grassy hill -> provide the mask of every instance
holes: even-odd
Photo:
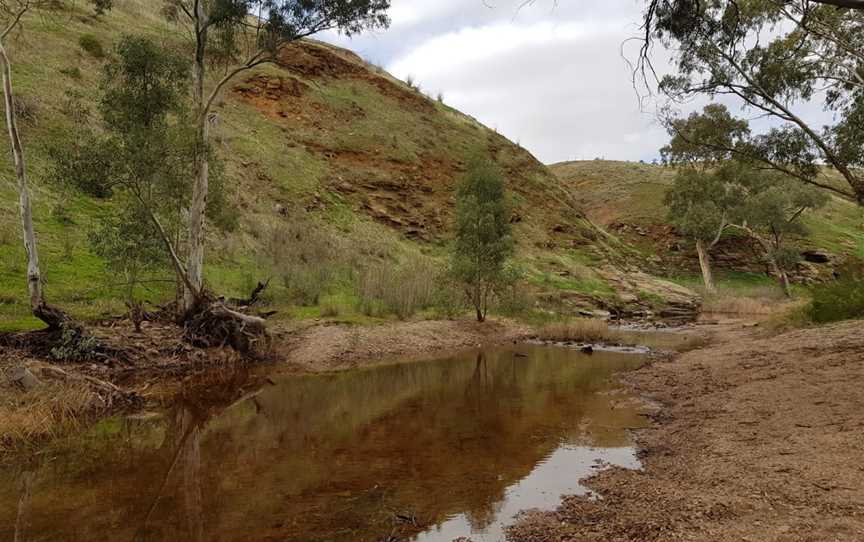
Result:
[[[675,177],[675,169],[659,165],[628,162],[593,160],[553,164],[549,167],[566,185],[591,221],[615,233],[654,262],[654,272],[680,279],[689,284],[698,283],[695,273],[699,266],[687,241],[678,237],[668,224],[663,200]],[[803,250],[823,250],[835,255],[839,261],[852,257],[864,260],[864,214],[859,206],[834,196],[825,208],[806,214],[805,222],[810,232],[809,236],[799,241]],[[734,277],[740,282],[759,282],[753,275],[759,271],[759,263],[754,264],[753,252],[741,239],[732,237],[718,247],[717,264],[721,271],[726,270],[726,277]]]
[[[534,295],[556,302],[564,291],[570,307],[613,304],[621,301],[620,290],[631,289],[622,301],[650,306],[668,287],[640,274],[636,283],[621,274],[636,270],[633,249],[586,220],[563,183],[524,149],[444,103],[433,100],[348,51],[315,41],[306,41],[282,50],[279,65],[266,66],[238,77],[216,106],[217,122],[213,132],[218,154],[224,163],[228,199],[236,210],[239,226],[228,232],[210,226],[205,280],[216,291],[227,296],[244,296],[258,280],[274,277],[268,296],[294,318],[329,316],[361,319],[356,309],[362,284],[357,269],[411,268],[412,262],[441,267],[452,218],[454,187],[465,170],[466,156],[479,150],[494,158],[506,175],[515,206],[513,220],[518,241],[517,260]],[[36,225],[49,300],[86,319],[121,313],[122,281],[92,252],[88,239],[96,218],[113,204],[55,188],[46,181],[49,166],[46,147],[74,136],[78,125],[97,122],[94,113],[104,56],[95,47],[81,48],[82,38],[98,43],[107,55],[123,33],[147,34],[170,47],[187,47],[181,32],[161,19],[145,0],[127,0],[99,19],[82,6],[52,18],[32,17],[24,22],[25,31],[10,41],[15,86],[20,97],[23,135],[34,193]],[[0,187],[0,259],[0,330],[38,326],[26,307],[24,268],[14,185],[10,181]],[[174,295],[168,269],[149,277],[144,296],[155,304]],[[314,274],[322,291],[298,300],[295,289]],[[10,152],[1,152],[0,169],[7,179],[13,179]],[[311,259],[316,269],[297,269],[298,262]]]

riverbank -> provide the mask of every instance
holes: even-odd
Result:
[[[240,366],[261,367],[262,379],[269,374],[331,372],[396,361],[408,361],[440,353],[522,341],[532,333],[530,328],[511,320],[493,320],[482,324],[466,320],[390,322],[372,326],[359,326],[322,322],[290,327],[275,327],[272,331],[272,343],[256,362],[245,359],[227,348],[196,349],[183,340],[181,329],[173,325],[146,323],[142,333],[136,333],[126,322],[118,322],[108,327],[95,327],[90,331],[105,344],[122,355],[104,362],[48,364],[32,346],[38,342],[38,333],[19,336],[6,335],[0,350],[0,456],[18,454],[22,449],[78,430],[87,424],[119,412],[129,412],[162,406],[171,402],[176,394],[213,374]]]
[[[703,540],[708,541],[848,541],[864,539],[864,398],[864,336],[861,322],[848,322],[820,328],[797,330],[768,338],[759,328],[739,323],[716,326],[713,344],[646,367],[621,377],[626,385],[655,405],[646,412],[653,425],[635,433],[645,470],[607,469],[586,483],[603,498],[596,500],[568,496],[556,512],[527,512],[509,531],[510,542]]]

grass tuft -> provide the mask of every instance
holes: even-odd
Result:
[[[586,318],[578,318],[567,321],[550,323],[538,328],[537,335],[541,340],[571,342],[609,342],[615,338],[615,333],[611,331],[608,324],[605,320]]]

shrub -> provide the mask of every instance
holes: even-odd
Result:
[[[71,326],[64,326],[62,332],[59,343],[51,349],[50,353],[52,358],[59,362],[80,362],[89,360],[93,358],[97,352],[98,346],[97,340],[93,337],[82,333],[82,331]]]
[[[316,306],[337,275],[339,265],[336,241],[330,233],[313,220],[305,217],[298,217],[289,222],[273,227],[265,240],[265,251],[271,263],[274,273],[282,279],[291,302],[306,306]]]
[[[47,175],[49,181],[61,187],[72,187],[92,197],[102,199],[110,198],[114,194],[111,176],[111,160],[116,151],[115,146],[105,144],[93,136],[86,135],[72,140],[64,138],[47,146],[46,150],[52,162]]]
[[[463,287],[455,281],[451,274],[447,273],[441,273],[437,279],[432,304],[434,311],[437,316],[452,320],[464,313],[467,309],[466,297]]]
[[[82,73],[78,67],[70,67],[66,68],[61,68],[59,71],[60,73],[69,77],[76,80],[80,80],[82,77]]]
[[[861,275],[856,273],[845,276],[835,281],[814,287],[812,291],[812,300],[808,309],[809,316],[814,322],[823,323],[859,318],[864,317],[864,280]]]
[[[79,37],[79,45],[81,48],[92,56],[99,59],[104,58],[105,52],[101,42],[94,34],[84,34]]]
[[[524,272],[511,266],[507,266],[503,271],[499,285],[496,288],[495,308],[500,313],[509,316],[515,316],[527,314],[534,307],[535,301],[528,286],[523,279],[525,275]]]
[[[114,0],[91,0],[96,15],[102,15],[113,8]]]
[[[341,308],[335,299],[327,298],[321,303],[320,312],[320,316],[324,318],[333,318],[338,317],[341,313]]]
[[[14,106],[17,118],[22,124],[31,125],[35,123],[39,114],[37,105],[28,98],[17,94],[14,98]]]
[[[398,266],[387,262],[366,266],[360,271],[357,282],[359,310],[368,316],[381,316],[387,314],[392,314],[403,320],[411,317],[419,311],[432,306],[435,300],[436,284],[439,273],[437,267],[430,259],[422,257],[413,257]]]

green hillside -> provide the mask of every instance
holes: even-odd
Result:
[[[228,195],[240,225],[229,232],[209,227],[207,281],[214,290],[227,296],[245,296],[258,280],[275,277],[268,294],[274,304],[286,306],[282,316],[319,317],[322,311],[352,318],[356,289],[350,270],[371,261],[394,266],[413,258],[442,262],[452,215],[454,186],[464,171],[467,155],[480,149],[493,157],[504,171],[513,197],[518,266],[524,271],[533,294],[556,303],[559,292],[566,292],[571,307],[606,306],[620,302],[619,289],[652,290],[651,278],[639,275],[639,287],[621,276],[621,271],[635,271],[634,250],[586,221],[557,177],[525,150],[467,116],[424,95],[348,51],[319,42],[306,41],[282,50],[280,63],[243,74],[222,94],[213,135],[225,172]],[[95,106],[104,58],[80,47],[81,37],[94,38],[108,54],[123,33],[146,33],[170,47],[185,47],[181,32],[155,14],[147,1],[127,0],[99,19],[85,9],[55,20],[33,17],[10,46],[35,204],[36,223],[48,298],[83,319],[122,313],[122,283],[91,250],[88,239],[96,216],[113,204],[60,190],[47,183],[47,147],[75,137],[76,126],[96,122]],[[8,203],[0,208],[0,328],[15,329],[37,326],[26,305],[24,268],[14,185],[4,182],[0,196]],[[268,255],[291,232],[304,245],[327,244],[347,272],[334,274],[322,296],[302,303],[288,295],[290,279],[278,280],[283,270]],[[149,277],[145,298],[154,303],[172,298],[171,274],[167,271]],[[642,306],[653,305],[656,297],[628,294],[622,302]],[[0,153],[0,169],[12,180],[10,153]],[[657,295],[669,286],[660,283]]]
[[[679,276],[695,273],[698,268],[688,242],[678,237],[666,221],[665,194],[674,180],[675,170],[666,166],[641,163],[595,160],[557,163],[549,168],[572,190],[579,204],[590,220],[616,234],[640,250],[644,255],[655,258],[654,271],[662,275]],[[825,208],[806,214],[805,222],[810,232],[809,236],[799,241],[802,250],[828,251],[839,262],[851,257],[864,259],[864,214],[858,205],[833,196]],[[732,237],[718,248],[719,256],[718,267],[727,271],[758,271],[758,264],[754,265],[752,255],[740,240]]]

